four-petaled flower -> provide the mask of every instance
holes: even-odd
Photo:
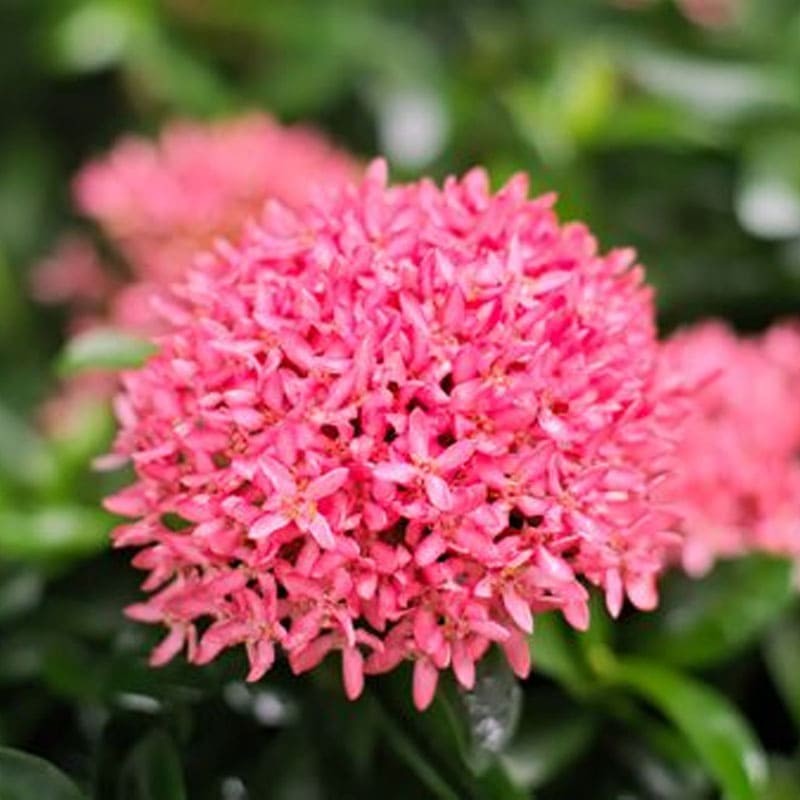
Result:
[[[438,509],[445,512],[452,511],[454,506],[453,493],[445,477],[455,471],[468,460],[474,451],[474,445],[469,440],[462,440],[451,445],[434,457],[430,453],[433,429],[431,422],[421,409],[415,408],[409,416],[407,441],[408,447],[407,460],[400,458],[375,464],[373,475],[380,480],[410,486],[417,482],[422,484],[429,500]]]
[[[255,540],[267,538],[276,531],[292,523],[301,531],[310,533],[322,548],[331,549],[335,547],[335,538],[327,519],[318,509],[318,501],[330,496],[340,489],[347,480],[349,470],[345,467],[336,468],[312,480],[301,488],[292,476],[291,472],[270,456],[265,456],[260,461],[261,468],[271,483],[275,492],[263,506],[266,513],[254,521],[249,531],[249,536]]]

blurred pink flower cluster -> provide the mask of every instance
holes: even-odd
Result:
[[[148,573],[149,599],[128,609],[134,619],[167,625],[169,633],[153,654],[153,663],[162,664],[184,648],[192,662],[205,664],[227,647],[245,645],[253,681],[265,674],[281,648],[297,673],[313,668],[331,651],[340,651],[347,696],[359,696],[366,673],[380,673],[412,660],[415,705],[423,709],[432,701],[440,670],[451,669],[464,688],[474,685],[476,663],[493,642],[501,646],[517,675],[530,670],[528,641],[537,613],[557,608],[576,629],[588,625],[587,583],[600,587],[614,616],[627,596],[640,609],[656,606],[656,579],[677,542],[673,517],[653,497],[670,466],[670,435],[678,405],[660,385],[652,297],[629,250],[600,254],[592,234],[581,224],[559,225],[549,196],[528,200],[526,178],[518,175],[494,195],[479,168],[458,179],[387,187],[384,164],[375,161],[364,181],[326,195],[295,213],[277,203],[268,204],[260,222],[249,224],[239,246],[219,242],[176,286],[159,352],[142,369],[125,373],[117,410],[122,426],[115,451],[132,459],[137,482],[108,500],[108,508],[136,520],[115,530],[116,545],[141,547],[133,563]]]
[[[119,263],[112,265],[101,256],[88,235],[67,233],[33,272],[33,294],[41,302],[68,306],[70,333],[98,327],[111,327],[142,335],[156,334],[163,323],[153,307],[156,297],[187,270],[197,253],[211,247],[217,238],[236,238],[246,219],[257,216],[267,199],[276,199],[292,208],[303,204],[314,192],[358,176],[361,170],[355,159],[332,146],[320,133],[302,126],[282,126],[264,113],[253,113],[232,119],[209,123],[175,122],[167,127],[156,142],[137,136],[125,137],[108,153],[82,168],[74,181],[74,199],[79,211],[94,222]],[[40,419],[51,435],[69,435],[70,421],[81,416],[81,406],[99,396],[110,397],[118,383],[112,373],[75,377],[46,403]]]
[[[666,371],[683,377],[692,389],[687,419],[682,427],[677,460],[679,469],[674,486],[685,539],[681,557],[684,567],[691,575],[705,573],[716,559],[760,550],[800,558],[800,335],[800,326],[788,323],[778,324],[759,337],[738,337],[721,322],[707,322],[675,334],[664,346]]]
[[[73,183],[76,208],[93,221],[124,262],[117,274],[104,263],[87,236],[67,235],[34,273],[34,295],[43,302],[68,303],[76,308],[75,326],[108,323],[135,331],[149,332],[157,320],[149,304],[152,292],[181,277],[197,253],[211,247],[217,238],[236,239],[245,220],[258,215],[267,199],[276,199],[290,207],[301,206],[315,191],[353,178],[361,172],[355,160],[314,131],[300,126],[284,127],[265,114],[253,114],[209,124],[178,122],[168,126],[157,141],[131,136],[123,139],[108,154],[84,166]]]
[[[137,279],[163,285],[181,276],[197,252],[209,248],[218,237],[236,238],[245,219],[258,214],[266,199],[277,199],[292,208],[305,204],[315,185],[334,185],[352,178],[359,172],[352,157],[336,149],[317,132],[303,127],[283,127],[264,114],[254,113],[240,118],[204,125],[182,121],[169,125],[156,142],[133,136],[122,139],[109,154],[84,166],[73,183],[76,205],[83,214],[97,222],[128,263]]]

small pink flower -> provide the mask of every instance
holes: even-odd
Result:
[[[116,452],[131,457],[137,483],[108,501],[108,507],[141,520],[118,528],[117,544],[141,547],[134,564],[150,573],[144,589],[155,593],[136,617],[174,630],[166,655],[204,629],[192,658],[202,664],[226,647],[245,644],[254,678],[260,676],[281,650],[297,674],[314,668],[331,653],[340,654],[345,692],[351,699],[363,692],[364,678],[412,662],[414,703],[422,710],[432,702],[442,670],[450,670],[465,690],[475,685],[476,665],[493,645],[501,647],[516,675],[530,671],[529,637],[540,613],[558,609],[575,628],[585,629],[589,618],[587,583],[599,586],[616,615],[626,597],[642,609],[654,606],[656,581],[674,544],[674,516],[655,496],[669,464],[676,405],[673,389],[662,384],[651,297],[629,250],[602,255],[584,225],[559,225],[549,197],[530,200],[521,175],[493,194],[482,169],[438,187],[430,181],[388,187],[383,162],[374,163],[362,184],[346,186],[293,212],[273,203],[237,246],[225,245],[195,264],[162,305],[170,322],[156,357],[123,377]],[[178,532],[163,524],[170,513],[186,521]]]
[[[270,499],[262,508],[268,512],[255,520],[249,531],[249,536],[256,540],[265,538],[274,532],[293,523],[301,531],[310,533],[321,547],[331,550],[335,545],[335,539],[326,517],[319,512],[316,502],[333,494],[343,486],[348,476],[348,469],[344,467],[335,468],[323,475],[314,479],[302,491],[298,488],[290,472],[273,458],[267,456],[262,459],[261,465],[273,486],[275,492]]]
[[[463,441],[453,444],[435,457],[430,456],[429,447],[432,433],[430,422],[421,409],[415,409],[410,415],[408,425],[408,461],[402,460],[383,462],[376,465],[373,472],[375,478],[404,485],[419,481],[423,484],[430,503],[441,511],[451,511],[455,503],[448,484],[443,476],[453,472],[469,459],[474,450],[474,445],[469,441]]]

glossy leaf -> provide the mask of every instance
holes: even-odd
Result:
[[[800,622],[796,614],[783,620],[771,630],[764,642],[764,655],[771,676],[787,708],[792,715],[798,730],[800,730]]]
[[[45,760],[21,751],[7,748],[0,748],[0,800],[87,800],[75,784],[54,766]]]
[[[653,705],[679,729],[696,750],[727,800],[757,800],[764,786],[767,774],[766,759],[758,741],[737,709],[710,687],[661,665],[637,659],[609,662],[603,670],[614,684],[624,686]]]
[[[529,639],[534,670],[554,679],[571,692],[582,692],[592,679],[589,671],[583,659],[582,652],[576,633],[556,611],[537,616],[533,635]]]
[[[97,328],[77,335],[68,342],[59,358],[58,367],[61,374],[69,375],[89,370],[117,370],[141,366],[149,356],[156,352],[155,346],[148,342],[121,331],[105,328]]]
[[[793,597],[790,564],[784,560],[764,555],[756,555],[719,564],[711,574],[699,580],[673,574],[664,585],[658,611],[635,618],[622,631],[625,649],[675,665],[687,667],[707,666],[732,657],[753,642],[784,610]]]
[[[10,559],[33,561],[44,561],[85,555],[102,551],[107,547],[111,516],[97,509],[74,506],[46,506],[37,511],[21,512],[0,510],[0,556]]]
[[[164,731],[156,730],[149,734],[135,746],[122,768],[119,783],[118,800],[185,800],[187,796],[183,778],[181,762],[173,740]]]
[[[460,794],[448,779],[442,774],[435,761],[430,758],[408,735],[400,724],[391,717],[388,713],[381,711],[380,716],[383,731],[397,756],[404,761],[420,781],[427,787],[432,797],[441,800],[459,800]]]
[[[504,658],[495,649],[477,665],[476,683],[473,690],[461,692],[461,699],[465,713],[465,719],[472,744],[473,768],[481,771],[482,762],[490,761],[504,749],[513,736],[520,718],[522,693],[516,678]]]
[[[589,746],[598,728],[598,719],[592,712],[571,704],[563,695],[543,695],[535,694],[526,702],[521,729],[500,758],[513,780],[527,789],[537,788],[547,783],[576,760]]]

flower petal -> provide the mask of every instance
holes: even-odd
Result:
[[[475,448],[473,442],[466,440],[462,440],[450,446],[435,459],[436,467],[443,472],[449,472],[455,470],[463,464],[472,456]]]
[[[415,706],[418,710],[423,711],[430,705],[433,700],[437,686],[439,673],[431,661],[427,658],[420,658],[415,662],[413,674],[413,697]]]
[[[433,505],[438,509],[442,511],[448,511],[452,510],[454,503],[452,495],[449,487],[445,480],[436,475],[428,474],[425,478],[425,487],[428,498]]]
[[[149,661],[150,665],[155,667],[164,665],[172,659],[182,648],[186,640],[186,628],[182,625],[175,625],[170,628],[168,635],[153,649]]]
[[[404,462],[384,462],[376,465],[373,469],[373,476],[379,480],[406,485],[412,483],[416,477],[418,471],[412,465]]]
[[[258,518],[250,527],[248,533],[248,537],[252,539],[264,539],[268,537],[273,533],[289,524],[290,520],[287,516],[277,513],[268,513]]]
[[[425,412],[418,407],[413,409],[409,417],[408,437],[409,453],[425,460],[429,455],[430,427]]]
[[[334,536],[330,526],[326,518],[321,514],[316,514],[309,523],[308,530],[322,549],[334,549],[336,544]]]
[[[265,455],[260,461],[260,465],[262,470],[270,481],[277,492],[282,496],[291,497],[295,495],[297,491],[296,484],[289,470],[275,459]]]
[[[419,544],[414,552],[415,561],[421,567],[427,566],[435,562],[447,549],[447,542],[440,534],[433,532],[425,537]]]
[[[510,637],[500,645],[513,672],[520,678],[526,678],[530,672],[531,664],[531,657],[529,644],[527,639],[523,634],[518,631],[514,631]]]
[[[475,664],[463,642],[459,641],[454,643],[452,654],[452,665],[455,676],[463,688],[469,691],[474,688],[476,676]]]
[[[516,624],[525,632],[529,634],[533,632],[533,619],[530,607],[526,601],[510,586],[505,586],[502,592],[502,599],[505,608]]]
[[[363,672],[364,661],[363,656],[357,648],[353,647],[347,647],[342,650],[342,658],[343,680],[346,694],[349,700],[354,700],[358,698],[362,692],[364,687],[364,670]]]
[[[315,479],[309,484],[305,492],[307,497],[317,500],[331,495],[343,486],[349,475],[349,469],[346,467],[340,467],[334,469]]]
[[[260,680],[263,676],[271,667],[274,661],[275,653],[273,642],[269,639],[265,638],[252,642],[248,642],[247,648],[247,654],[250,666],[250,669],[245,679],[248,682],[254,682]]]

